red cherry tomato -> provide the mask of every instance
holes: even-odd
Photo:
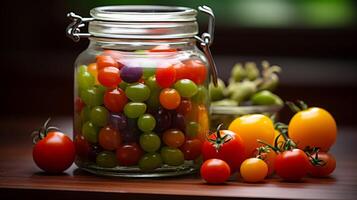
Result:
[[[112,57],[107,55],[99,55],[96,57],[97,69],[98,70],[100,70],[106,67],[114,67],[119,69],[119,65],[117,61]]]
[[[202,165],[200,171],[201,176],[207,183],[214,184],[219,184],[223,183],[229,179],[231,172],[229,165],[224,161],[219,159],[208,159],[210,160],[206,160]]]
[[[142,149],[137,144],[133,143],[134,144],[126,144],[117,149],[116,154],[118,160],[120,165],[125,166],[129,166],[136,165],[139,161],[143,153]]]
[[[183,152],[185,160],[193,160],[197,158],[201,155],[202,143],[199,139],[193,139],[189,140],[185,140],[187,141],[181,147],[181,151]]]
[[[183,100],[182,99],[178,108],[177,107],[177,112],[184,115],[188,114],[192,109],[192,102],[190,100],[184,99]]]
[[[203,160],[207,160],[210,159],[215,158],[223,160],[228,163],[231,169],[232,173],[240,169],[240,166],[246,157],[245,154],[245,150],[243,142],[240,136],[231,131],[227,130],[220,130],[219,134],[215,133],[209,136],[210,141],[206,140],[203,144],[202,148],[202,152]],[[221,147],[216,148],[217,144]],[[223,138],[226,137],[223,142]]]
[[[207,77],[207,69],[205,65],[202,61],[196,59],[192,59],[190,60],[183,61],[183,62],[188,68],[190,75],[191,73],[190,79],[196,83],[197,84],[203,84]]]
[[[124,107],[128,101],[128,99],[126,96],[124,91],[120,88],[114,88],[116,89],[109,90],[105,92],[104,99],[104,103],[105,107],[109,109],[110,111],[115,112],[117,113],[122,112]]]
[[[62,172],[67,169],[71,166],[75,158],[75,148],[74,144],[69,137],[61,132],[55,131],[50,131],[44,138],[37,142],[33,149],[33,158],[38,167],[47,172],[52,173],[58,173]]]
[[[104,50],[102,55],[111,56],[118,64],[118,68],[120,69],[124,66],[121,61],[122,61],[124,56],[118,51],[110,50]]]
[[[76,153],[79,157],[83,158],[87,158],[89,154],[90,150],[90,146],[89,142],[85,139],[83,135],[76,135],[74,142]]]
[[[324,152],[318,152],[318,159],[322,161],[321,165],[320,165],[315,166],[310,163],[309,174],[314,177],[325,177],[329,175],[335,170],[336,166],[336,162],[335,158],[331,154]],[[316,158],[316,154],[313,154],[312,157]]]
[[[85,104],[81,98],[80,97],[76,97],[75,102],[75,111],[78,113],[80,113],[85,105]]]
[[[299,149],[291,149],[293,150],[288,150],[281,153],[276,156],[275,161],[275,173],[283,179],[289,181],[298,181],[304,177],[305,176],[306,176],[309,169],[310,163],[308,158],[304,151],[303,151]]]
[[[107,127],[103,127],[99,132],[99,140],[98,140],[101,147],[106,150],[114,150],[118,148],[121,144],[122,141],[120,133],[108,126]]]
[[[178,92],[177,90],[169,88],[164,88],[160,93],[159,100],[161,105],[165,108],[169,110],[171,110],[175,109],[180,105],[181,97]]]
[[[190,71],[190,68],[181,62],[176,64],[175,63],[174,67],[176,71],[176,80],[185,79],[191,79],[192,75]]]
[[[176,79],[176,72],[175,68],[171,65],[165,65],[167,66],[157,68],[156,73],[156,80],[159,85],[163,88],[167,88],[174,84],[174,83]]]
[[[98,71],[98,79],[99,83],[100,83],[104,86],[114,88],[112,87],[117,87],[121,80],[119,73],[119,69],[114,67],[106,67]]]
[[[149,50],[149,52],[177,52],[177,50],[173,48],[169,48],[171,47],[168,45],[159,45]]]

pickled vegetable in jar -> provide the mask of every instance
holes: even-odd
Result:
[[[151,6],[109,6],[95,8],[90,11],[92,18],[82,18],[72,13],[68,16],[74,21],[67,29],[68,36],[77,41],[82,37],[88,37],[90,41],[89,47],[79,55],[75,63],[75,73],[74,94],[75,98],[74,129],[74,140],[76,145],[77,155],[76,163],[78,167],[95,174],[112,176],[133,177],[150,177],[173,176],[193,173],[199,166],[198,160],[201,154],[201,145],[209,130],[209,101],[207,89],[210,77],[209,72],[213,72],[216,78],[216,70],[209,48],[213,38],[213,25],[210,23],[210,33],[203,34],[201,38],[197,36],[198,30],[196,19],[197,11],[193,9],[181,7]],[[80,33],[80,29],[85,22],[89,22],[89,33]],[[212,11],[206,6],[199,8],[213,19]],[[203,51],[203,53],[197,46],[197,40]]]

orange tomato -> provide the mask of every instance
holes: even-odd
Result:
[[[197,137],[202,141],[204,141],[209,132],[209,118],[207,110],[205,105],[201,104],[199,105],[198,106],[198,123],[200,124],[199,129],[199,131]]]
[[[160,93],[159,100],[162,106],[167,109],[170,110],[176,109],[180,104],[181,100],[181,97],[178,92],[174,89],[168,88],[164,88]]]
[[[241,137],[245,145],[245,152],[248,157],[253,155],[258,147],[263,145],[256,140],[261,140],[269,144],[272,144],[274,140],[274,136],[275,132],[273,123],[271,119],[264,115],[260,114],[253,114],[249,115],[245,115],[235,119],[228,127],[229,130],[233,131]]]
[[[88,65],[87,69],[90,74],[94,77],[95,77],[95,84],[99,84],[98,79],[98,72],[96,63],[92,63]]]
[[[166,130],[163,134],[162,139],[167,146],[176,148],[182,146],[184,144],[185,140],[185,138],[184,133],[177,129],[168,129],[170,130]]]
[[[289,137],[297,144],[299,149],[304,149],[307,147],[319,147],[321,151],[327,152],[330,148],[336,141],[337,129],[336,123],[334,119],[330,113],[324,109],[315,107],[312,107],[305,110],[300,111],[293,116],[289,123],[288,128]]]

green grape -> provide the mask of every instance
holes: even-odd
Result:
[[[91,108],[89,106],[85,106],[85,108],[84,106],[80,114],[81,121],[82,123],[86,122],[90,120],[90,116]]]
[[[198,89],[196,95],[194,95],[191,99],[193,102],[198,103],[206,103],[208,99],[208,93],[207,89],[203,86],[198,86]]]
[[[87,66],[85,65],[80,65],[77,70],[77,73],[82,73],[87,72]]]
[[[80,71],[77,72],[77,76],[76,76],[78,87],[78,91],[81,91],[89,88],[95,85],[95,79],[89,72],[80,70]]]
[[[234,82],[239,82],[243,80],[245,77],[246,79],[247,74],[246,70],[243,67],[241,63],[237,63],[237,65],[236,63],[232,69],[231,74],[231,80]]]
[[[80,96],[84,103],[89,106],[98,106],[103,104],[103,99],[104,93],[103,89],[95,86],[93,86],[89,88],[82,91]]]
[[[126,82],[122,81],[121,82],[119,85],[119,89],[120,87],[124,92],[126,89],[130,84]]]
[[[154,117],[150,114],[145,114],[141,116],[140,116],[138,120],[137,124],[140,130],[142,130],[144,132],[151,131],[155,128],[156,124],[156,121]]]
[[[247,62],[245,65],[245,69],[247,74],[246,74],[248,79],[252,81],[256,80],[259,77],[260,73],[255,63],[253,62]]]
[[[197,135],[199,131],[200,127],[199,123],[192,121],[191,121],[187,123],[186,126],[186,135],[190,136],[188,137],[193,137],[197,136]]]
[[[155,90],[157,91],[152,91],[149,98],[146,102],[148,106],[150,109],[151,110],[157,110],[159,108],[160,104],[159,98],[160,92],[159,90]]]
[[[130,102],[126,104],[124,108],[124,114],[129,118],[137,118],[145,113],[147,107],[145,103],[134,102]]]
[[[156,134],[152,132],[148,132],[150,133],[145,133],[140,136],[140,140],[139,140],[141,148],[145,151],[148,152],[153,152],[157,151],[160,147],[161,144],[160,137]]]
[[[167,147],[163,147],[161,150],[161,156],[164,163],[172,166],[176,166],[180,165],[184,163],[184,155],[181,150],[177,149],[179,148]]]
[[[136,83],[128,86],[127,87],[125,91],[126,95],[131,101],[136,102],[142,102],[146,100],[150,97],[150,91],[149,87],[144,84],[140,83]]]
[[[263,90],[253,95],[250,100],[251,100],[253,105],[283,105],[283,103],[282,99],[278,96],[267,90]]]
[[[154,75],[155,75],[156,71],[157,65],[155,61],[146,60],[145,62],[141,63],[141,67],[143,68],[143,75],[144,79],[146,79]]]
[[[139,161],[139,166],[141,170],[146,171],[151,171],[162,166],[162,159],[160,155],[161,154],[155,153],[146,153]]]
[[[88,121],[82,127],[82,133],[85,139],[91,143],[96,143],[98,142],[98,138],[99,128],[95,126],[92,122]]]
[[[108,110],[105,107],[101,106],[96,106],[92,108],[90,114],[90,119],[93,124],[97,126],[102,127],[106,125],[108,120],[109,114]]]
[[[212,101],[216,101],[221,100],[224,98],[225,86],[224,82],[220,79],[218,79],[217,82],[218,82],[217,87],[211,82],[209,85],[209,92],[210,98]]]
[[[150,76],[149,78],[145,80],[145,84],[150,88],[151,92],[158,91],[160,90],[160,86],[158,85],[156,81],[156,77],[154,76]]]
[[[192,81],[188,79],[183,79],[179,80],[175,83],[174,88],[179,92],[182,97],[186,97],[189,98],[193,96],[198,92],[198,88],[196,84]]]
[[[107,151],[103,151],[98,154],[96,158],[96,164],[100,167],[108,168],[112,168],[116,166],[117,166],[117,161],[116,156],[113,152]]]

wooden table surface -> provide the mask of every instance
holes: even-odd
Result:
[[[102,199],[163,199],[167,198],[172,199],[186,198],[193,199],[245,199],[249,198],[280,199],[357,199],[357,157],[354,151],[357,140],[357,127],[340,127],[337,142],[332,151],[337,160],[337,168],[331,177],[322,179],[305,178],[302,183],[293,183],[283,182],[276,178],[267,179],[264,183],[250,184],[236,181],[234,177],[226,185],[207,185],[197,176],[185,176],[173,178],[157,179],[131,179],[100,177],[89,174],[79,169],[74,165],[63,174],[50,176],[43,173],[33,163],[31,154],[32,146],[29,134],[33,128],[39,126],[45,118],[31,118],[12,117],[1,119],[0,124],[1,129],[0,150],[0,199],[6,199],[24,197],[28,199]],[[52,124],[58,126],[70,134],[71,128],[71,117],[59,117],[53,120]]]

